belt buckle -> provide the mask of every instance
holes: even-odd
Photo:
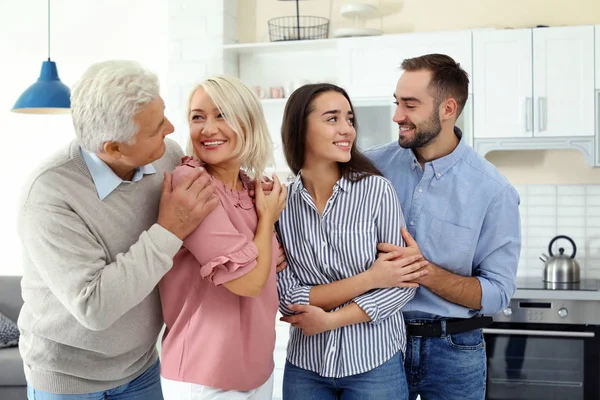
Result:
[[[410,326],[419,327],[425,326],[427,324],[424,322],[413,322],[411,323],[406,323],[407,327],[407,335]],[[410,334],[411,338],[412,337],[422,338],[424,336],[420,335]]]

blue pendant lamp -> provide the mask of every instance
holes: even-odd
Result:
[[[23,92],[16,102],[11,111],[18,113],[37,114],[53,114],[68,113],[70,110],[70,89],[60,81],[58,74],[56,63],[50,60],[50,0],[48,0],[48,60],[42,63],[41,72],[38,80]]]

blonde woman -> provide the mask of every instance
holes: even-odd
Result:
[[[275,175],[273,190],[267,194],[262,190],[260,182],[255,182],[255,205],[248,193],[253,181],[262,176],[267,161],[271,158],[272,146],[259,100],[248,87],[233,77],[215,77],[206,80],[193,90],[189,102],[190,138],[187,157],[173,172],[174,185],[196,169],[205,168],[215,185],[220,204],[184,242],[183,247],[175,258],[173,267],[160,283],[159,287],[166,329],[162,344],[162,391],[165,399],[196,399],[266,400],[272,398],[276,315],[278,302],[275,271],[279,247],[274,232],[274,225],[285,205],[286,191]]]

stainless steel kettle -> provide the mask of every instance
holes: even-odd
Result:
[[[550,256],[549,257],[545,254],[540,255],[540,259],[545,263],[544,276],[544,281],[551,283],[576,283],[580,282],[580,267],[575,258],[577,248],[575,242],[569,237],[564,235],[560,235],[553,238],[549,244],[548,251]],[[559,255],[554,255],[552,252],[552,246],[557,239],[565,239],[569,241],[573,248],[572,254],[569,256],[564,254],[564,248],[559,248]]]

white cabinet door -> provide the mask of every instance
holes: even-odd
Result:
[[[346,89],[351,97],[389,97],[391,102],[396,84],[401,72],[399,67],[404,58],[401,50],[404,38],[400,35],[385,35],[385,36],[361,38],[351,38],[341,39],[338,43],[338,66],[340,73],[340,85]]]
[[[594,136],[594,26],[578,26],[576,27],[540,28],[533,30],[533,72],[534,114],[535,118],[534,129],[534,136],[541,137]]]
[[[533,121],[532,76],[532,31],[528,29],[516,30],[482,30],[473,32],[473,88],[474,110],[474,138],[520,138],[532,137]]]

